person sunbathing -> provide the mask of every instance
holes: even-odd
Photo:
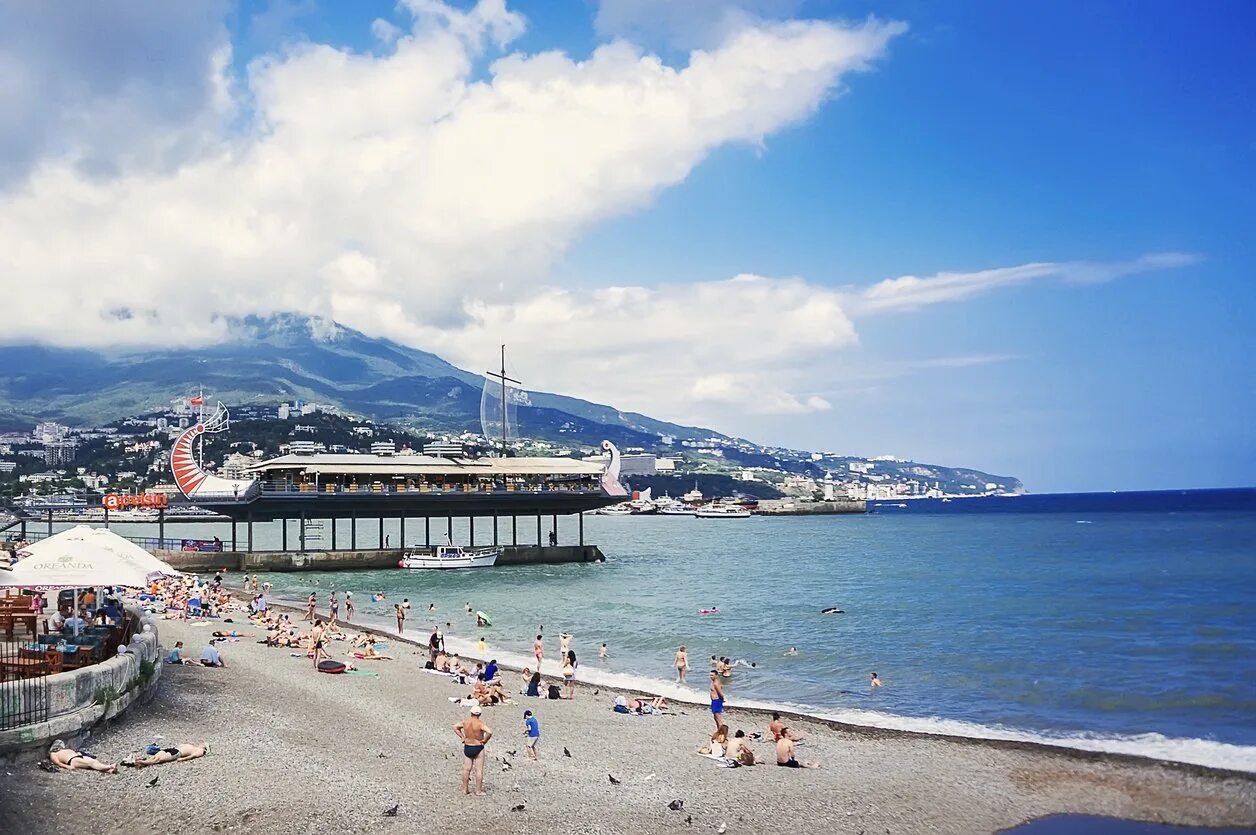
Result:
[[[106,773],[117,773],[118,764],[108,764],[100,761],[90,754],[77,751],[67,747],[63,741],[57,739],[52,745],[49,752],[49,760],[59,768],[67,770],[91,770]]]
[[[208,752],[207,744],[196,745],[184,743],[173,747],[161,748],[152,753],[136,754],[129,760],[125,760],[119,764],[127,767],[140,768],[174,762],[187,761],[205,756]]]

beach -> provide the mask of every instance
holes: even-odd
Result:
[[[305,658],[255,643],[256,638],[220,645],[226,669],[167,666],[157,696],[96,733],[84,747],[111,762],[153,743],[207,742],[212,752],[203,759],[114,775],[42,772],[28,759],[0,771],[0,817],[16,832],[36,834],[89,829],[94,832],[465,832],[468,828],[534,832],[641,832],[667,829],[741,833],[797,831],[990,833],[1042,815],[1071,812],[1210,826],[1256,826],[1256,776],[1016,743],[960,740],[838,726],[804,718],[786,719],[805,739],[798,758],[821,761],[821,769],[778,769],[769,742],[751,742],[761,766],[725,769],[695,753],[714,729],[706,706],[674,703],[672,716],[626,716],[612,712],[616,690],[582,685],[571,702],[514,697],[513,704],[485,708],[484,718],[494,731],[486,771],[486,798],[460,793],[461,747],[451,729],[468,711],[448,700],[470,688],[421,669],[427,653],[393,638],[388,647],[398,660],[356,663],[379,676],[320,675]],[[161,621],[162,644],[180,640],[197,653],[217,625]],[[540,762],[524,760],[522,712],[532,708],[541,726]],[[725,714],[729,728],[767,734],[767,715],[734,708]],[[518,690],[519,674],[507,671],[508,690]],[[336,643],[332,654],[343,659],[348,644]],[[254,631],[235,617],[237,630]]]

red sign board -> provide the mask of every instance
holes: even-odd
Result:
[[[112,494],[102,496],[102,506],[108,510],[118,510],[131,507],[142,508],[163,508],[169,505],[169,495],[162,493]]]

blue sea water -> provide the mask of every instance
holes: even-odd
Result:
[[[585,536],[606,552],[606,563],[452,572],[373,571],[270,574],[277,596],[296,601],[315,588],[322,604],[330,588],[354,590],[361,616],[389,624],[392,603],[407,596],[413,604],[407,630],[425,636],[434,622],[452,622],[452,644],[468,651],[482,633],[495,657],[522,662],[541,623],[553,657],[559,631],[572,632],[584,679],[703,700],[709,655],[753,660],[755,668],[739,667],[728,688],[732,703],[788,703],[811,713],[857,723],[974,736],[1036,740],[1256,771],[1256,491],[1199,491],[1192,494],[1137,494],[1124,503],[1110,495],[1002,499],[982,513],[979,499],[953,501],[934,513],[926,502],[862,515],[703,520],[687,517],[585,517]],[[675,689],[671,657],[681,643],[690,648],[692,692]],[[477,631],[465,604],[491,614],[493,627]],[[560,538],[567,542],[575,533],[575,519],[560,519]],[[871,690],[867,674],[876,670],[886,686]],[[386,591],[387,602],[371,605],[368,593]],[[603,640],[611,652],[607,662],[597,658]],[[719,607],[719,615],[698,615],[703,607]],[[278,534],[258,528],[258,542]],[[821,615],[831,605],[845,613]]]

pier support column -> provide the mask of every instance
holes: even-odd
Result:
[[[286,518],[281,520],[282,529],[281,530],[281,550],[285,552],[288,550],[288,542],[287,538],[288,530],[288,521]]]
[[[537,535],[537,546],[543,546],[542,533],[542,515],[539,508],[537,511],[536,523]]]
[[[494,511],[493,518],[493,537],[492,542],[493,546],[498,546],[498,518],[497,511]]]
[[[330,534],[330,550],[335,551],[336,547],[337,519],[333,515],[330,520],[331,531]]]
[[[50,507],[47,512],[47,534],[50,538],[53,534],[53,513]]]
[[[447,517],[447,538],[448,542],[452,544],[452,515]]]
[[[385,529],[384,518],[381,513],[379,520],[379,548],[382,550],[385,546],[385,534],[384,527]]]
[[[468,544],[470,547],[474,547],[475,541],[475,516],[468,516],[469,530],[469,539]]]
[[[247,518],[247,550],[251,553],[253,550],[254,543],[253,536],[253,515],[251,511]]]
[[[164,532],[165,524],[165,508],[159,508],[158,517],[158,524],[159,542],[158,549],[166,549]]]
[[[104,526],[107,530],[110,525],[109,514],[109,510],[106,506],[104,509]],[[22,538],[25,539],[25,523],[23,522]]]
[[[577,513],[578,520],[579,542],[580,547],[584,545],[584,536],[583,513]]]
[[[231,539],[233,552],[238,552],[237,529],[237,520],[233,517],[231,522],[232,528]]]
[[[306,550],[306,514],[304,509],[301,510],[299,522],[299,543],[300,551],[303,552]]]
[[[517,535],[518,537],[517,524],[517,517],[513,515],[511,516],[512,523],[512,545],[517,546],[518,542]]]
[[[351,525],[350,532],[350,546],[351,550],[356,550],[357,547],[356,542],[356,515],[350,515],[350,521]]]
[[[399,545],[403,550],[406,546],[405,544],[406,540],[405,523],[406,520],[404,514],[399,518],[399,536],[400,540]]]
[[[424,543],[424,547],[430,547],[430,517],[424,516],[424,532],[425,530]]]
[[[25,541],[27,538],[27,527],[25,519],[23,519],[20,524],[20,535],[22,540]],[[106,511],[106,520],[107,518],[107,509]]]
[[[551,531],[554,535],[555,539],[555,544],[557,544],[557,516],[556,514],[552,516],[552,526]]]

